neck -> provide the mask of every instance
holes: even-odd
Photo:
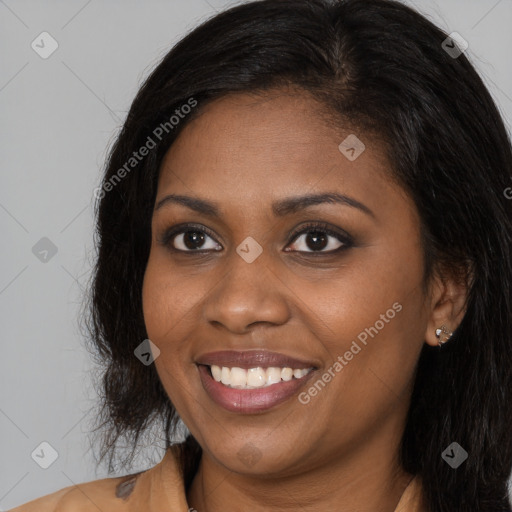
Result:
[[[197,472],[187,494],[188,504],[199,512],[223,512],[236,506],[235,510],[251,510],[251,512],[282,512],[299,509],[303,512],[370,510],[381,512],[394,512],[399,501],[412,476],[401,469],[395,457],[398,447],[392,443],[392,449],[376,446],[366,440],[364,447],[357,453],[332,453],[328,456],[320,457],[321,461],[302,471],[284,476],[274,474],[257,475],[234,473],[204,452]]]

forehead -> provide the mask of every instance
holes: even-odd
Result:
[[[192,193],[242,207],[254,202],[271,201],[282,196],[315,192],[334,191],[363,195],[369,200],[381,198],[389,186],[389,167],[382,147],[376,139],[361,133],[356,134],[347,126],[334,126],[323,106],[306,93],[276,90],[265,94],[233,94],[214,101],[205,106],[201,114],[186,125],[167,153],[162,163],[159,180],[159,197],[163,192]],[[339,149],[340,142],[355,136],[365,144],[365,150],[354,160],[348,159]]]

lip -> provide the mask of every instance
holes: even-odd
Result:
[[[204,365],[198,365],[201,381],[204,389],[211,399],[218,405],[231,412],[245,414],[251,414],[264,412],[284,402],[296,394],[317,372],[313,370],[303,377],[299,379],[292,378],[290,381],[283,381],[267,387],[252,389],[244,389],[230,388],[215,380],[211,375],[208,367]]]
[[[238,367],[244,369],[259,367],[265,368],[272,367],[288,367],[294,369],[317,368],[317,363],[310,361],[301,360],[296,358],[275,352],[263,350],[237,351],[227,350],[208,353],[200,356],[195,360],[196,364],[209,366],[213,365],[229,367]]]
[[[283,403],[298,393],[317,372],[317,364],[304,361],[278,353],[266,351],[247,351],[243,352],[227,351],[222,351],[203,355],[196,360],[202,385],[211,400],[228,411],[243,414],[251,414],[262,413]],[[289,367],[293,369],[313,368],[308,374],[299,379],[293,378],[289,381],[283,381],[263,388],[247,389],[230,388],[215,380],[212,376],[208,367],[212,365],[231,367],[237,367],[245,369],[257,367]]]

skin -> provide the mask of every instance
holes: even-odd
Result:
[[[152,245],[143,286],[143,307],[148,336],[162,350],[155,363],[160,379],[183,421],[203,448],[201,464],[187,495],[189,505],[200,512],[301,510],[306,511],[393,511],[412,476],[402,471],[397,456],[411,394],[415,367],[423,344],[438,345],[433,331],[443,323],[453,331],[462,318],[465,289],[446,277],[433,279],[426,294],[422,291],[423,265],[419,215],[410,197],[389,178],[390,167],[377,140],[356,132],[367,148],[355,161],[348,160],[337,147],[353,130],[329,124],[318,103],[305,92],[278,90],[259,96],[244,94],[229,95],[207,105],[201,115],[187,124],[163,160],[155,205],[169,193],[197,197],[219,204],[220,218],[213,218],[171,202],[153,211]],[[308,404],[301,404],[296,396],[261,414],[233,414],[216,405],[203,390],[195,360],[199,355],[216,350],[267,349],[316,363],[316,382],[368,327],[373,326],[396,301],[403,307]],[[373,212],[373,216],[348,205],[321,203],[278,218],[272,213],[271,203],[291,196],[334,191],[359,201]],[[324,245],[316,246],[306,230],[291,239],[292,231],[310,221],[320,221],[348,233],[355,242],[343,252],[327,254],[343,244],[329,234]],[[160,241],[167,228],[187,221],[207,227],[214,233],[195,245],[211,251],[200,257],[184,244],[183,231],[166,245]],[[235,250],[248,235],[260,244],[264,252],[250,265]],[[251,466],[241,455],[250,443],[260,459]],[[172,252],[173,246],[190,252]]]

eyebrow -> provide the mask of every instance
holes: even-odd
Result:
[[[277,201],[272,204],[272,210],[275,216],[282,217],[312,206],[325,203],[334,204],[332,203],[353,207],[374,218],[376,217],[372,210],[365,205],[351,197],[337,193],[322,193],[291,197]],[[199,198],[176,194],[170,194],[159,200],[155,207],[155,212],[167,204],[180,204],[201,214],[211,217],[220,217],[220,209],[217,203],[207,201]]]

